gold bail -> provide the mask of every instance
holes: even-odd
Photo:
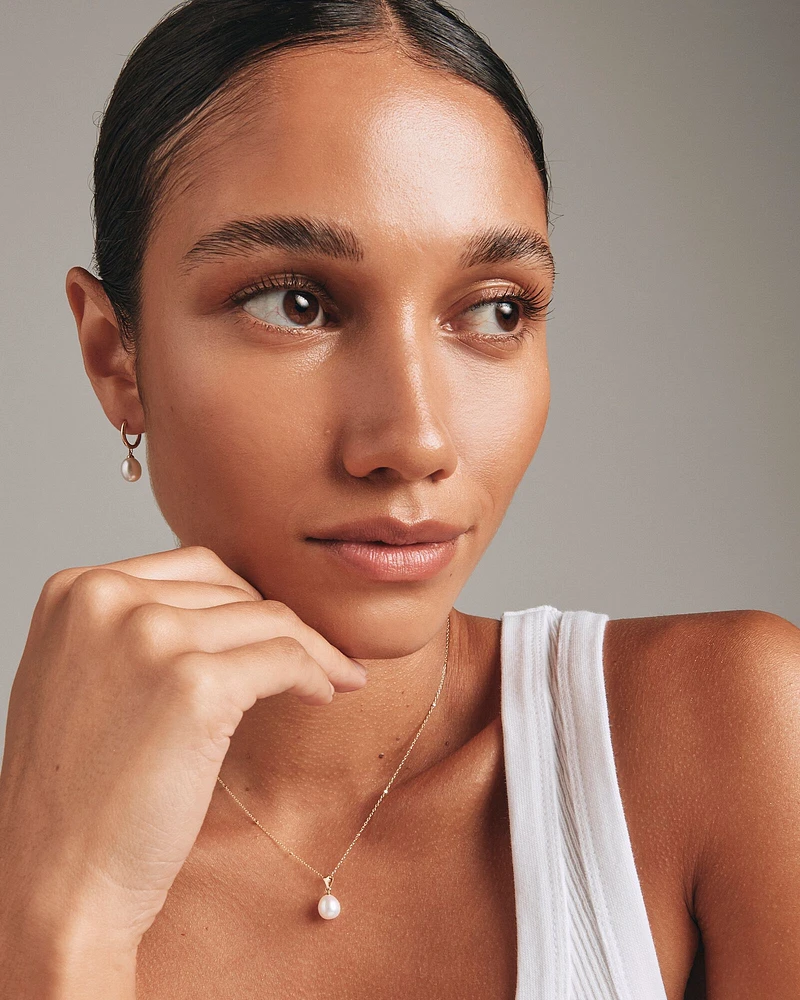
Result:
[[[326,893],[329,894],[332,892],[331,885],[333,875],[330,875],[322,878],[326,886]]]

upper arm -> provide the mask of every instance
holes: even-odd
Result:
[[[693,905],[704,944],[707,1000],[751,1000],[756,997],[790,1000],[800,997],[800,630],[780,616],[751,610],[726,623],[711,655],[711,669],[704,671],[702,705],[695,724],[706,729],[701,738],[704,816],[696,860]]]

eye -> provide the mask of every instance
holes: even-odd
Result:
[[[498,333],[498,326],[501,333],[513,333],[519,325],[521,316],[521,308],[519,302],[509,299],[478,303],[467,310],[465,315],[471,320],[470,325],[474,331],[480,335],[490,335]]]
[[[261,321],[272,326],[287,326],[297,328],[313,328],[325,325],[326,316],[317,296],[307,290],[279,287],[264,290],[252,295],[244,302],[243,309]]]

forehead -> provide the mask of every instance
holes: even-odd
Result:
[[[276,55],[249,71],[235,88],[210,107],[207,122],[199,125],[194,136],[176,147],[152,243],[163,252],[182,253],[201,233],[223,221],[268,213],[317,215],[344,220],[362,236],[366,246],[414,247],[434,234],[457,239],[487,224],[525,224],[546,233],[544,195],[539,177],[528,151],[500,103],[478,87],[442,71],[424,66],[401,52],[396,45],[378,42],[311,46]]]

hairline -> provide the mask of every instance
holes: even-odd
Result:
[[[497,98],[456,72],[437,62],[435,58],[422,49],[389,17],[385,26],[341,32],[341,41],[331,34],[317,37],[312,35],[300,41],[290,41],[263,48],[254,53],[221,84],[214,92],[173,130],[151,154],[144,182],[148,189],[149,213],[143,248],[142,263],[146,257],[152,235],[161,221],[170,201],[180,192],[184,193],[201,178],[190,173],[200,158],[217,148],[218,144],[207,145],[208,135],[221,129],[219,143],[223,142],[225,124],[248,111],[253,93],[264,87],[263,71],[269,60],[326,44],[358,47],[373,39],[394,47],[404,56],[427,68],[482,91],[498,104],[535,173],[548,215],[547,199],[541,175],[530,149],[515,121]]]

